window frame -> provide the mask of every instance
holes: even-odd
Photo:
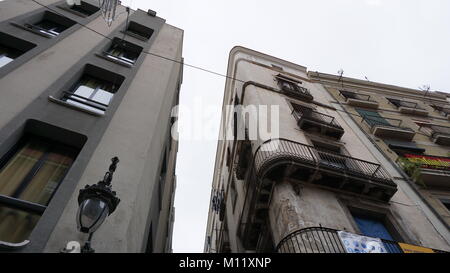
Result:
[[[0,157],[0,171],[31,141],[37,141],[46,145],[46,152],[40,156],[38,160],[33,165],[33,166],[22,179],[19,186],[15,191],[22,189],[30,184],[34,177],[39,174],[39,168],[44,163],[47,156],[55,150],[65,151],[69,155],[71,156],[73,160],[69,167],[65,171],[57,183],[45,205],[18,198],[15,193],[11,196],[0,194],[0,206],[7,208],[24,212],[37,216],[41,218],[47,208],[73,165],[77,157],[81,150],[63,143],[57,142],[44,137],[29,133],[24,133],[19,139],[4,155]],[[16,245],[17,243],[5,242],[12,245]]]

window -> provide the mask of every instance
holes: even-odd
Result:
[[[69,91],[64,91],[61,100],[78,108],[84,109],[97,114],[104,114],[114,95],[120,87],[124,79],[122,76],[91,65],[87,65],[84,72],[77,82],[73,84]]]
[[[341,156],[342,152],[342,148],[339,146],[326,143],[319,142],[313,141],[313,146],[317,149],[320,160],[321,158],[321,163],[328,166],[329,167],[341,169],[346,169],[346,161],[345,157]]]
[[[387,100],[398,108],[401,107],[414,108],[421,109],[423,109],[419,107],[417,103],[413,102],[411,102],[403,101],[399,99],[387,98]]]
[[[441,203],[445,206],[448,211],[450,212],[450,199],[440,199]]]
[[[34,22],[27,22],[22,25],[18,24],[14,24],[20,27],[24,28],[30,31],[48,38],[52,38],[57,36],[64,31],[77,23],[67,18],[48,11],[45,11],[39,19]]]
[[[357,214],[352,214],[353,218],[359,229],[362,234],[369,237],[379,238],[387,240],[394,241],[394,237],[389,231],[383,219],[372,216]]]
[[[68,7],[70,8],[65,8],[63,9],[67,9],[78,15],[85,17],[92,15],[98,11],[99,11],[99,8],[83,1],[81,1],[81,5],[75,5]]]
[[[277,77],[278,83],[278,84],[282,90],[286,91],[295,92],[303,92],[304,90],[304,88],[300,86],[301,82],[298,82],[284,78],[280,77]]]
[[[362,94],[357,93],[349,91],[340,90],[340,94],[346,98],[347,99],[354,99],[361,100],[370,101],[370,95]]]
[[[34,48],[36,45],[10,35],[4,33],[0,33],[0,68],[8,64],[14,60],[28,51]]]
[[[0,45],[0,67],[2,67],[13,61],[15,59],[21,55],[21,52],[15,49],[7,47]]]
[[[70,168],[78,153],[78,150],[69,146],[28,134],[23,137],[11,151],[0,160],[0,241],[12,243],[20,243],[27,239],[38,221],[59,185]]]
[[[126,33],[127,34],[131,36],[144,41],[150,39],[154,31],[155,30],[146,27],[137,23],[132,21],[132,22],[129,23]]]
[[[105,56],[111,60],[119,62],[128,66],[132,66],[137,60],[139,56],[143,49],[143,48],[132,44],[126,41],[122,40],[118,38],[114,38],[113,42],[106,52],[104,52]]]
[[[405,154],[412,154],[410,153],[417,154],[423,154],[425,151],[425,149],[419,147],[413,142],[409,142],[396,140],[390,139],[385,139],[383,140],[388,146],[388,147],[399,155],[401,156]]]
[[[369,125],[371,127],[378,125],[387,126],[391,126],[391,124],[377,112],[375,111],[366,110],[360,109],[356,109],[356,110],[361,116]]]

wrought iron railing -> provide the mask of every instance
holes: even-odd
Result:
[[[286,160],[287,161],[294,161],[336,171],[348,175],[352,175],[368,179],[375,180],[389,186],[395,186],[385,169],[379,164],[328,151],[322,150],[315,147],[285,139],[278,139],[265,142],[258,151],[255,156],[255,164],[256,172],[259,173],[267,169],[268,166],[276,161]]]
[[[389,102],[390,102],[398,108],[403,107],[411,108],[421,110],[425,110],[425,109],[419,106],[418,103],[414,102],[403,101],[398,99],[396,99],[388,98]]]
[[[303,87],[298,83],[283,77],[279,76],[276,77],[276,78],[281,89],[282,90],[288,93],[299,96],[309,101],[309,100],[313,100],[313,97],[307,88]]]
[[[372,100],[370,95],[364,94],[359,94],[354,92],[342,90],[339,91],[342,96],[346,98],[346,100],[351,99],[355,99],[359,100],[373,102],[377,102],[373,100]]]
[[[430,127],[433,132],[432,133],[432,137],[436,137],[438,135],[446,135],[450,137],[450,127],[435,125],[431,125]]]
[[[343,129],[335,119],[333,116],[327,115],[313,110],[305,107],[296,107],[293,111],[294,116],[295,115],[296,119],[300,121],[300,120],[304,119],[313,121],[339,129]]]
[[[377,116],[364,115],[362,118],[365,123],[372,129],[376,126],[388,127],[400,129],[409,131],[413,132],[415,131],[410,128],[401,126],[402,124],[402,120],[398,119],[388,118]]]
[[[432,104],[431,107],[437,111],[442,115],[446,117],[448,117],[450,114],[450,107],[448,107]]]
[[[338,230],[321,227],[310,227],[293,232],[280,241],[275,250],[280,253],[346,253],[345,248],[338,234]],[[381,240],[385,248],[388,253],[404,253],[398,242],[382,239]],[[432,249],[435,252],[443,252],[445,251]]]

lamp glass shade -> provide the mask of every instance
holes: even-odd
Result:
[[[90,198],[92,199],[87,199],[83,201],[80,205],[78,209],[77,216],[77,226],[79,230],[84,233],[92,233],[96,231],[104,221],[109,214],[109,209],[107,204],[103,200],[96,198]]]

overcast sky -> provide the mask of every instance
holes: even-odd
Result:
[[[428,84],[432,90],[450,92],[450,1],[446,0],[316,0],[312,1],[298,0],[287,1],[249,0],[188,0],[123,0],[124,5],[131,3],[133,9],[154,10],[169,23],[184,30],[184,62],[226,74],[228,53],[233,46],[240,45],[305,66],[310,70],[334,74],[342,67],[345,76],[397,85],[405,87],[416,88]],[[178,183],[175,202],[176,210],[173,244],[174,252],[202,252],[203,248],[217,141],[213,139],[190,139],[182,130],[177,165]],[[186,67],[181,91],[180,104],[187,106],[198,105],[209,106],[209,113],[196,121],[219,125],[225,79]],[[180,128],[188,126],[184,119],[180,115]],[[218,125],[212,137],[218,135]]]

